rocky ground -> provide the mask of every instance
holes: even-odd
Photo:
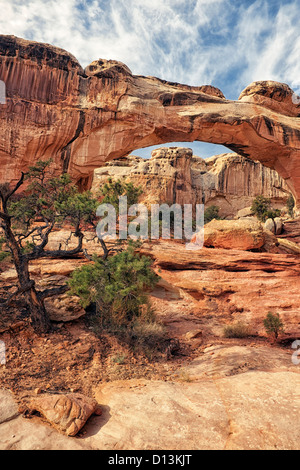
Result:
[[[151,301],[165,330],[164,338],[155,350],[134,348],[102,331],[91,313],[84,312],[74,299],[62,297],[47,306],[53,314],[53,331],[45,337],[36,335],[28,322],[26,308],[20,304],[8,312],[1,312],[0,339],[6,345],[6,364],[0,366],[0,449],[240,449],[295,449],[299,447],[300,366],[292,362],[297,356],[291,347],[296,338],[300,339],[299,324],[300,289],[298,256],[294,254],[258,252],[206,247],[199,251],[188,251],[182,243],[160,241],[155,243],[145,243],[140,250],[153,258],[154,268],[161,277],[159,284],[151,294]],[[79,393],[95,399],[103,410],[101,416],[93,414],[76,437],[69,437],[51,427],[43,417],[27,413],[32,398]],[[34,265],[31,270],[37,282],[43,285],[63,282],[74,268],[88,261],[80,258],[61,263],[44,261]],[[285,333],[276,344],[267,338],[262,323],[268,311],[279,312],[285,326]],[[239,320],[248,325],[249,332],[246,338],[224,338],[224,327]],[[10,265],[3,263],[1,267],[1,296],[5,296],[15,281],[15,274]],[[294,222],[294,229],[282,234],[288,239],[297,240],[296,231],[298,225]]]

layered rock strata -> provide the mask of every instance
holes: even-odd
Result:
[[[83,69],[75,58],[67,52],[50,45],[29,41],[11,36],[2,36],[0,38],[0,79],[5,83],[7,95],[6,103],[0,106],[1,133],[0,138],[0,181],[14,181],[19,178],[20,172],[39,159],[52,158],[55,172],[68,171],[76,181],[84,187],[90,186],[93,170],[107,161],[127,155],[138,148],[178,141],[204,141],[223,145],[278,172],[286,181],[297,200],[300,196],[300,103],[288,85],[270,81],[256,82],[245,89],[236,101],[227,100],[221,91],[211,86],[191,86],[168,82],[157,78],[133,75],[126,65],[119,62],[99,59]]]
[[[140,201],[146,203],[192,204],[217,205],[220,210],[219,214],[223,217],[234,217],[239,210],[249,207],[256,196],[261,195],[271,199],[272,206],[281,209],[285,208],[289,190],[287,185],[277,172],[247,158],[234,153],[221,154],[205,159],[195,156],[190,148],[174,147],[169,148],[165,147],[152,151],[150,159],[145,159],[131,155],[108,163],[95,171],[92,185],[92,189],[95,193],[109,178],[133,182],[137,186],[141,186],[143,193]]]

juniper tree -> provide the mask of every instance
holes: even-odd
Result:
[[[0,185],[0,224],[7,244],[11,253],[12,261],[17,271],[18,283],[17,289],[4,303],[0,304],[2,308],[10,304],[15,297],[22,295],[28,306],[32,323],[36,330],[46,332],[50,327],[50,322],[44,304],[44,299],[64,292],[69,289],[67,285],[55,288],[38,291],[35,282],[30,276],[29,267],[31,261],[43,258],[50,258],[55,259],[71,257],[83,252],[83,225],[91,222],[94,216],[98,202],[89,192],[79,193],[76,186],[72,183],[69,174],[63,174],[58,177],[51,176],[50,171],[51,160],[47,161],[40,161],[30,168],[28,172],[22,174],[18,182],[12,187],[6,183]],[[47,250],[50,234],[54,228],[66,222],[70,223],[78,245],[71,249],[62,249],[61,244],[57,250]],[[21,195],[18,192],[26,181],[26,187]]]
[[[151,268],[152,262],[150,258],[135,253],[133,245],[129,244],[127,249],[105,259],[101,257],[94,257],[94,263],[84,266],[72,273],[69,283],[71,288],[70,293],[78,296],[83,307],[87,307],[94,303],[97,313],[103,328],[116,329],[122,327],[131,327],[135,320],[139,319],[143,314],[143,308],[148,306],[148,299],[145,292],[152,289],[158,281],[159,277]]]
[[[115,210],[116,216],[118,219],[119,215],[119,201],[122,196],[127,198],[127,204],[126,211],[131,206],[138,203],[139,196],[142,194],[142,190],[140,186],[136,186],[131,182],[126,182],[119,179],[114,181],[111,177],[106,182],[99,190],[98,195],[101,200],[101,204],[108,204],[112,205]],[[103,249],[104,254],[103,257],[105,259],[108,257],[109,253],[113,251],[115,252],[117,248],[108,249],[107,245],[101,236],[99,240]]]
[[[261,195],[259,195],[253,200],[252,204],[251,209],[253,212],[261,222],[265,222],[269,218],[273,219],[277,217],[280,217],[281,213],[279,209],[273,209],[271,206],[271,200]]]

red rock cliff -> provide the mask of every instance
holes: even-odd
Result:
[[[0,80],[5,81],[7,92],[7,103],[0,105],[1,134],[0,139],[0,181],[13,181],[19,177],[20,172],[39,159],[53,158],[55,171],[68,170],[75,180],[86,186],[90,184],[93,171],[107,161],[127,155],[138,148],[174,141],[204,141],[224,145],[240,154],[276,170],[286,181],[296,198],[300,199],[300,106],[291,89],[286,85],[274,82],[257,82],[246,88],[237,101],[226,100],[221,91],[211,86],[194,87],[168,82],[152,77],[134,76],[124,64],[115,61],[97,60],[84,70],[71,54],[50,45],[27,41],[11,36],[0,36]]]

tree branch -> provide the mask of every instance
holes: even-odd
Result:
[[[6,203],[19,188],[23,183],[24,182],[25,174],[24,172],[21,172],[21,177],[20,179],[15,186],[4,198],[4,199]]]
[[[35,259],[48,257],[51,258],[67,258],[71,256],[73,256],[77,254],[82,253],[83,249],[82,248],[84,235],[80,230],[79,233],[75,234],[75,235],[79,240],[78,239],[78,244],[76,248],[69,250],[49,250],[45,251],[43,248],[43,243],[37,247],[36,248],[32,253],[26,255],[27,259],[29,260],[33,260]],[[51,229],[49,232],[50,233]]]
[[[12,293],[6,301],[0,304],[2,308],[2,306],[6,307],[10,305],[14,298],[21,294],[25,293],[33,287],[34,287],[35,283],[34,281],[31,281],[26,285],[21,288],[20,286],[15,292]]]
[[[61,286],[56,288],[46,289],[43,291],[38,293],[40,299],[43,300],[46,298],[52,297],[58,295],[60,295],[66,292],[70,289],[68,285],[64,285],[66,286]]]

